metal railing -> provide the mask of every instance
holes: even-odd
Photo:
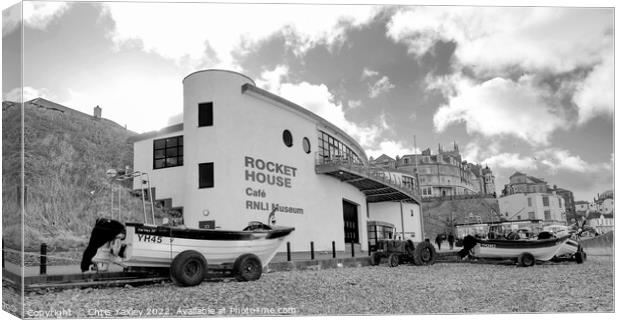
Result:
[[[407,175],[411,180],[411,183],[403,182],[402,176],[407,174],[399,172],[391,171],[381,167],[367,165],[346,157],[337,155],[333,156],[325,156],[317,152],[315,159],[315,164],[317,167],[322,166],[333,166],[342,167],[348,170],[359,174],[365,176],[371,177],[389,186],[393,186],[406,191],[414,195],[419,196],[419,187],[415,178]]]

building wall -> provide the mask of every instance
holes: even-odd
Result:
[[[503,218],[509,220],[536,219],[551,221],[566,221],[564,199],[559,196],[551,194],[533,193],[518,193],[499,198],[499,207]],[[544,197],[548,197],[548,206],[544,202]],[[545,211],[549,211],[549,215],[545,216]]]
[[[148,172],[158,199],[172,198],[174,206],[182,206],[185,226],[196,228],[201,221],[215,220],[215,228],[241,230],[251,221],[267,222],[270,211],[276,205],[282,209],[276,213],[277,225],[296,227],[289,241],[294,251],[309,251],[310,241],[314,241],[315,250],[331,250],[331,242],[335,241],[337,250],[345,250],[344,235],[343,200],[357,204],[359,242],[363,250],[367,250],[367,218],[392,222],[396,216],[400,222],[400,206],[392,203],[367,205],[365,194],[353,186],[328,175],[316,174],[315,161],[317,155],[319,130],[326,132],[346,144],[365,160],[365,153],[339,130],[304,112],[295,109],[281,101],[251,92],[242,92],[242,86],[253,81],[237,73],[222,71],[195,72],[184,79],[183,124],[184,147],[183,166],[153,170],[153,141],[165,135],[149,138],[135,143],[135,169]],[[210,188],[199,188],[199,167],[200,163],[214,163],[214,186]],[[213,102],[213,126],[198,127],[198,103]],[[293,137],[293,144],[290,148],[283,143],[283,130],[289,130]],[[422,231],[419,222],[416,230],[414,220],[409,219],[406,223],[418,236]],[[258,175],[275,177],[275,184],[259,181]],[[405,204],[408,210],[415,210],[414,217],[419,218],[419,210],[415,204]],[[311,150],[306,154],[302,140],[309,138]],[[269,171],[280,166],[282,171]],[[367,212],[367,207],[373,207],[372,213]],[[139,187],[139,182],[135,182],[134,187]],[[176,132],[165,136],[176,136]]]
[[[184,201],[184,190],[185,166],[180,166],[153,170],[153,139],[146,139],[134,143],[134,169],[148,174],[151,187],[156,187],[155,196],[158,200],[172,198],[172,207],[178,207],[183,205]],[[133,186],[134,190],[146,189],[148,187],[142,184],[140,179],[134,179]],[[159,136],[155,139],[158,139],[183,135],[182,131],[172,133]]]
[[[374,220],[388,222],[395,226],[395,234],[397,238],[406,239],[410,239],[415,242],[419,242],[423,241],[422,228],[422,222],[420,212],[420,206],[414,203],[404,202],[402,204],[402,221],[401,218],[401,202],[380,202],[378,203],[370,203],[368,204],[370,215],[369,220]],[[402,238],[402,229],[404,225],[405,236]]]

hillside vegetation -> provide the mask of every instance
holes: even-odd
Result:
[[[82,247],[86,245],[87,238],[97,218],[110,216],[110,191],[111,183],[105,175],[106,170],[113,168],[118,169],[133,165],[133,147],[126,140],[136,134],[107,119],[99,119],[43,99],[35,99],[24,104],[24,179],[26,189],[24,223],[24,245],[28,248],[36,248],[43,242],[58,248]],[[3,219],[3,231],[5,242],[12,246],[18,245],[20,234],[19,186],[20,176],[20,105],[3,101]],[[125,219],[137,221],[144,221],[141,200],[130,195],[131,185],[125,185],[122,190],[122,211]]]

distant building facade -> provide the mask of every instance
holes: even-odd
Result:
[[[473,164],[463,160],[458,149],[458,145],[455,142],[453,150],[445,151],[439,146],[436,154],[432,154],[429,147],[420,154],[410,154],[394,159],[386,155],[382,155],[376,159],[370,161],[372,165],[387,169],[393,169],[409,173],[417,174],[420,186],[420,193],[423,198],[482,194],[495,195],[495,177],[491,169],[477,164]]]
[[[587,223],[597,231],[597,232],[601,234],[614,230],[614,218],[613,214],[603,214],[599,212],[590,212],[587,217]]]
[[[550,189],[546,181],[520,172],[515,172],[510,178],[510,183],[505,185],[499,200],[500,212],[506,220],[536,219],[540,219],[547,223],[558,223],[565,224],[567,220],[567,207],[565,197],[569,198],[574,206],[572,192],[564,189],[560,189],[554,186],[554,189]],[[559,195],[557,190],[561,190]]]
[[[557,185],[552,186],[554,187],[547,190],[551,193],[554,193],[560,196],[564,199],[566,212],[567,216],[573,216],[576,214],[576,210],[574,198],[572,191],[562,188],[557,187]]]
[[[509,221],[513,220],[536,219],[542,220],[546,223],[553,223],[566,224],[566,217],[564,199],[560,196],[555,194],[541,193],[516,193],[501,197],[498,200],[501,214],[503,218]]]

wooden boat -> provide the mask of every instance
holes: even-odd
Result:
[[[117,220],[102,218],[98,219],[91,235],[88,246],[84,252],[81,265],[82,272],[90,270],[94,264],[96,270],[106,268],[110,264],[117,264],[125,268],[169,269],[170,275],[174,282],[183,285],[195,285],[201,283],[209,271],[231,272],[238,280],[245,281],[256,280],[260,278],[263,268],[267,266],[287,237],[293,232],[295,228],[275,226],[275,213],[277,207],[269,214],[268,225],[256,221],[252,222],[243,230],[238,231],[214,229],[202,229],[142,223],[122,223]],[[139,172],[133,172],[120,176],[124,179],[145,175]],[[146,223],[147,218],[145,201],[143,195],[143,205]],[[154,211],[151,201],[151,219],[155,221]],[[112,172],[111,177],[117,178],[116,172]]]
[[[464,248],[460,253],[461,257],[468,254],[475,258],[492,259],[515,260],[522,266],[533,266],[537,260],[542,261],[548,261],[552,259],[568,258],[575,259],[578,263],[582,263],[585,259],[585,253],[577,241],[571,239],[570,235],[565,235],[560,237],[550,236],[549,238],[541,239],[506,240],[502,239],[486,240],[477,239],[470,236],[466,237]]]
[[[115,237],[98,248],[95,255],[90,261],[97,264],[117,264],[126,268],[138,267],[145,268],[170,268],[172,273],[177,268],[183,269],[187,262],[177,260],[187,260],[183,255],[192,255],[193,267],[205,270],[193,270],[205,275],[207,270],[229,270],[240,280],[255,280],[259,278],[263,268],[267,266],[274,256],[277,250],[295,228],[289,227],[271,227],[264,225],[260,228],[254,228],[241,231],[235,231],[211,229],[201,229],[148,225],[140,223],[125,223],[123,232],[112,235],[112,231],[106,229],[105,225],[100,226],[103,234],[109,231],[108,237]],[[117,221],[106,219],[103,224],[119,223]],[[185,285],[193,285],[187,282],[172,278]],[[191,269],[185,275],[191,277]],[[243,271],[251,271],[250,274],[243,274]],[[181,273],[185,270],[176,270]]]

